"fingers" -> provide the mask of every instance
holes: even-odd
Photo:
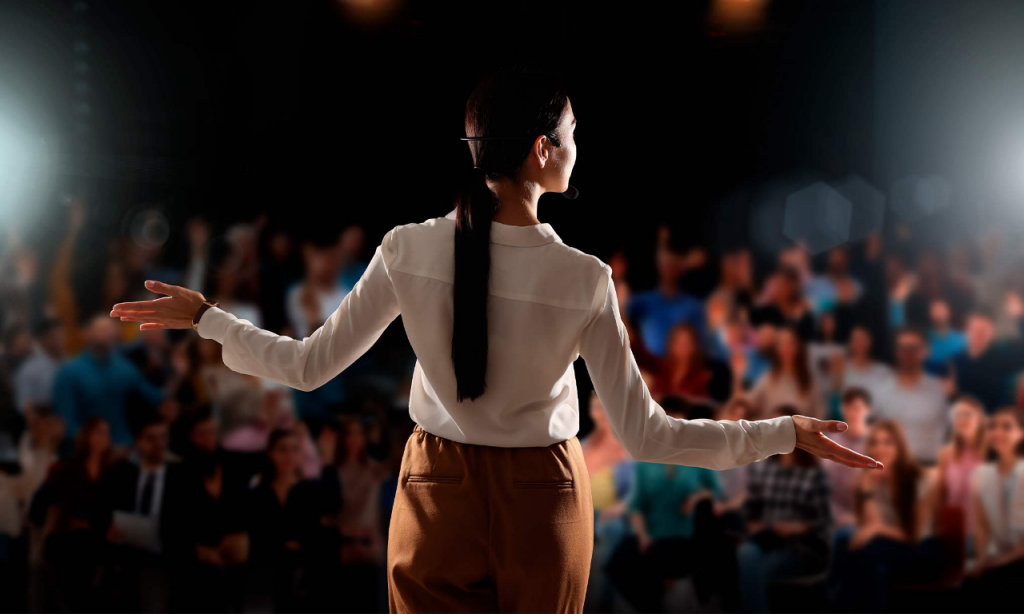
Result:
[[[839,433],[844,432],[849,428],[845,422],[832,420],[822,420],[812,419],[808,426],[810,430],[822,433]]]
[[[840,433],[844,432],[848,429],[848,425],[844,422],[840,421],[831,420],[822,422],[822,432],[836,433]]]
[[[111,311],[110,316],[124,319],[126,317],[133,317],[137,318],[157,315],[160,312],[153,310],[149,311]]]
[[[849,428],[845,422],[833,420],[821,420],[805,416],[798,415],[793,417],[794,422],[798,429],[808,432],[817,433],[839,433],[844,432]]]
[[[158,299],[143,301],[130,302],[115,304],[112,309],[113,312],[144,310],[151,310],[159,307],[159,302],[168,300],[168,297],[163,297]]]
[[[175,324],[174,320],[166,318],[160,317],[147,316],[141,315],[143,316],[121,316],[120,320],[124,322],[140,322],[146,324],[161,324],[171,326]]]
[[[823,453],[818,456],[830,456],[837,462],[850,466],[854,466],[862,468],[882,468],[882,464],[867,456],[858,453],[834,442],[822,436],[824,446]]]
[[[154,292],[167,295],[173,297],[179,298],[183,297],[183,288],[167,284],[158,281],[150,280],[145,282],[146,288]]]
[[[145,323],[140,326],[140,330],[158,330],[172,328],[167,325],[160,323]]]

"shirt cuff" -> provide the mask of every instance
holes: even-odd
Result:
[[[198,324],[197,331],[200,337],[213,340],[223,344],[228,327],[231,322],[237,320],[237,317],[217,307],[210,307],[201,317]]]
[[[765,456],[791,453],[795,449],[796,437],[795,425],[791,416],[780,416],[775,418],[758,421],[761,426],[763,449]]]

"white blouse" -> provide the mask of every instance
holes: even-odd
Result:
[[[632,354],[626,330],[621,320],[610,267],[595,257],[565,245],[547,222],[526,227],[492,223],[488,355],[485,393],[475,400],[458,402],[451,353],[452,343],[455,210],[446,216],[396,227],[387,233],[360,280],[322,327],[301,341],[277,335],[213,307],[200,320],[199,335],[222,343],[224,363],[234,371],[266,378],[308,392],[335,377],[369,349],[399,313],[417,358],[408,407],[413,420],[429,433],[458,442],[501,447],[542,447],[570,439],[578,433],[579,409],[573,362],[582,356],[616,435],[636,460],[724,469],[760,460],[772,454],[792,452],[795,445],[795,428],[790,416],[761,421],[680,420],[668,416],[652,398]]]

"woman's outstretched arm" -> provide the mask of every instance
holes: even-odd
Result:
[[[199,335],[223,344],[223,362],[235,372],[266,378],[303,391],[315,389],[335,377],[368,350],[399,313],[399,306],[388,271],[388,264],[393,261],[393,233],[388,232],[359,281],[323,326],[303,340],[296,340],[261,329],[218,308],[210,308],[201,317],[198,328]],[[141,328],[191,328],[192,318],[206,299],[199,292],[148,280],[146,288],[166,296],[155,300],[117,304],[110,315],[126,321],[142,322]]]
[[[630,349],[628,334],[620,316],[610,267],[606,266],[595,293],[595,312],[582,332],[579,350],[585,361],[598,395],[607,411],[612,430],[634,458],[644,461],[695,466],[718,470],[726,469],[760,460],[774,454],[790,452],[797,446],[824,458],[859,468],[873,467],[874,461],[837,444],[824,436],[823,432],[842,432],[846,424],[834,421],[822,421],[802,416],[753,421],[680,420],[669,416],[651,396]]]

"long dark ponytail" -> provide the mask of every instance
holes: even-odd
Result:
[[[473,160],[470,176],[457,202],[454,254],[455,267],[453,292],[454,312],[452,357],[459,401],[476,399],[485,392],[488,348],[488,329],[487,306],[490,264],[490,236],[493,217],[499,204],[486,179],[516,178],[537,137],[544,135],[557,147],[560,143],[555,132],[568,101],[564,87],[557,78],[546,74],[519,72],[503,72],[488,77],[477,86],[467,103],[465,124]]]

